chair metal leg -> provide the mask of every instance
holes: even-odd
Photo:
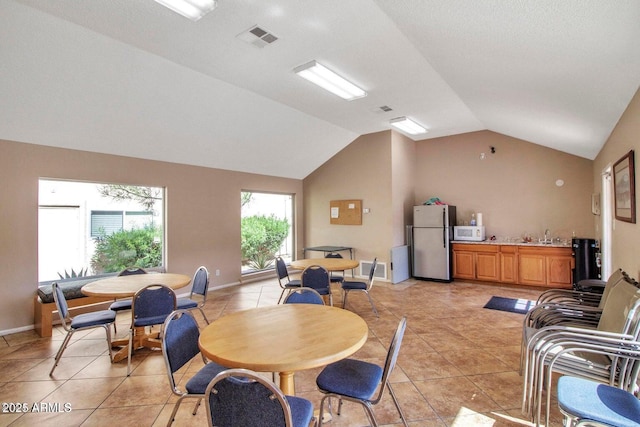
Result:
[[[370,403],[368,402],[361,401],[358,403],[361,403],[370,422],[372,427],[377,427],[378,425],[377,420],[374,413]]]
[[[203,309],[200,307],[198,307],[198,308],[202,315],[207,325],[211,322],[208,321],[208,319],[205,314]]]
[[[131,363],[133,348],[133,336],[134,332],[133,325],[129,332],[128,352],[127,367],[127,376],[130,376],[131,370]]]
[[[389,391],[393,401],[398,411],[404,426],[408,427],[407,421],[405,416],[400,406],[396,396],[389,382],[387,382],[387,387]]]
[[[280,304],[283,299],[286,289],[284,288],[283,288],[279,298],[277,304]]]
[[[193,410],[192,415],[194,415],[195,416],[200,405],[201,405],[202,399],[203,398],[198,398]]]
[[[71,337],[75,331],[73,330],[69,330],[63,342],[56,355],[54,360],[54,364],[48,376],[52,376],[53,373],[58,364],[61,357],[69,342],[71,338]]]
[[[377,318],[379,315],[374,303],[368,291],[364,290],[366,291],[364,291],[368,298],[371,305],[373,311]]]
[[[105,325],[104,325],[106,336],[108,350],[109,352],[110,362],[113,363],[113,351],[112,346],[111,325],[109,324]],[[115,327],[115,323],[114,321],[114,325]]]
[[[343,290],[344,295],[343,296],[343,302],[342,307],[343,309],[347,306],[346,305],[347,300],[348,292],[347,290]]]
[[[329,395],[324,395],[321,400],[320,408],[319,410],[319,414],[318,427],[322,427],[323,421],[324,407],[325,399],[329,399],[330,399]],[[328,403],[329,409],[329,413],[331,413],[331,401],[329,400],[329,405]]]

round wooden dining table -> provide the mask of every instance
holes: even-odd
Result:
[[[349,270],[356,268],[359,264],[359,261],[345,258],[309,258],[305,259],[301,259],[290,262],[290,268],[298,270],[303,270],[312,265],[319,265],[323,267],[328,271],[333,271],[333,272]]]
[[[187,286],[191,281],[191,277],[187,275],[171,273],[148,273],[123,276],[117,276],[111,277],[86,284],[81,289],[82,293],[89,296],[110,297],[116,299],[133,297],[137,291],[149,285],[159,284],[167,286],[174,290]],[[161,344],[158,338],[158,332],[146,333],[144,328],[136,328],[134,331],[133,344],[133,348],[147,347],[150,348],[159,348]],[[112,341],[112,347],[122,347],[113,354],[113,363],[128,358],[128,339],[116,339]]]
[[[133,297],[136,292],[146,286],[154,284],[161,284],[169,287],[174,290],[187,286],[191,281],[191,277],[183,274],[167,273],[148,273],[123,276],[115,276],[89,283],[83,286],[81,290],[83,294],[90,296],[121,298]]]
[[[295,395],[294,372],[326,365],[350,356],[363,346],[368,337],[368,327],[365,321],[357,315],[344,309],[328,306],[309,304],[283,304],[239,311],[222,317],[211,323],[202,330],[199,340],[200,349],[207,358],[229,368],[244,368],[260,372],[279,372],[281,392],[290,395]]]

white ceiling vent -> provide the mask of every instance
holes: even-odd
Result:
[[[369,111],[375,114],[382,114],[387,113],[392,111],[394,110],[390,107],[386,105],[384,105],[379,107],[373,108],[372,107]]]
[[[241,33],[236,36],[237,38],[253,45],[259,48],[263,48],[279,39],[276,36],[264,29],[256,25],[245,31]]]

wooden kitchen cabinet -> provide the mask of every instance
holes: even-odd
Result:
[[[534,245],[513,245],[453,243],[453,278],[462,279],[558,288],[572,288],[572,266],[573,260],[570,247],[554,247]]]
[[[459,244],[454,244],[453,248],[454,260],[454,270],[453,274],[454,278],[491,281],[498,281],[499,277],[499,247],[496,245],[481,245]]]
[[[522,284],[544,286],[546,283],[546,279],[545,256],[537,250],[533,250],[533,248],[528,248],[525,250],[519,250],[519,259],[518,266],[519,278],[518,283]],[[531,253],[528,249],[532,249]]]
[[[475,279],[475,271],[474,252],[470,251],[462,250],[453,250],[453,277],[463,279]]]
[[[519,247],[519,283],[523,284],[557,288],[572,288],[572,267],[573,259],[571,253],[571,248],[531,246],[533,247]]]
[[[518,283],[518,269],[517,246],[501,245],[500,250],[500,282],[505,283]]]
[[[547,256],[546,261],[547,286],[556,287],[572,287],[572,274],[573,258],[570,253],[568,254],[555,254]]]
[[[476,277],[478,280],[497,281],[499,280],[499,255],[497,252],[493,253],[485,252],[477,252],[476,255]]]

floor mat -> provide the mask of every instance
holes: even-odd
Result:
[[[515,313],[526,314],[531,308],[535,306],[535,301],[524,299],[509,298],[497,296],[492,296],[490,300],[485,304],[484,308]]]

